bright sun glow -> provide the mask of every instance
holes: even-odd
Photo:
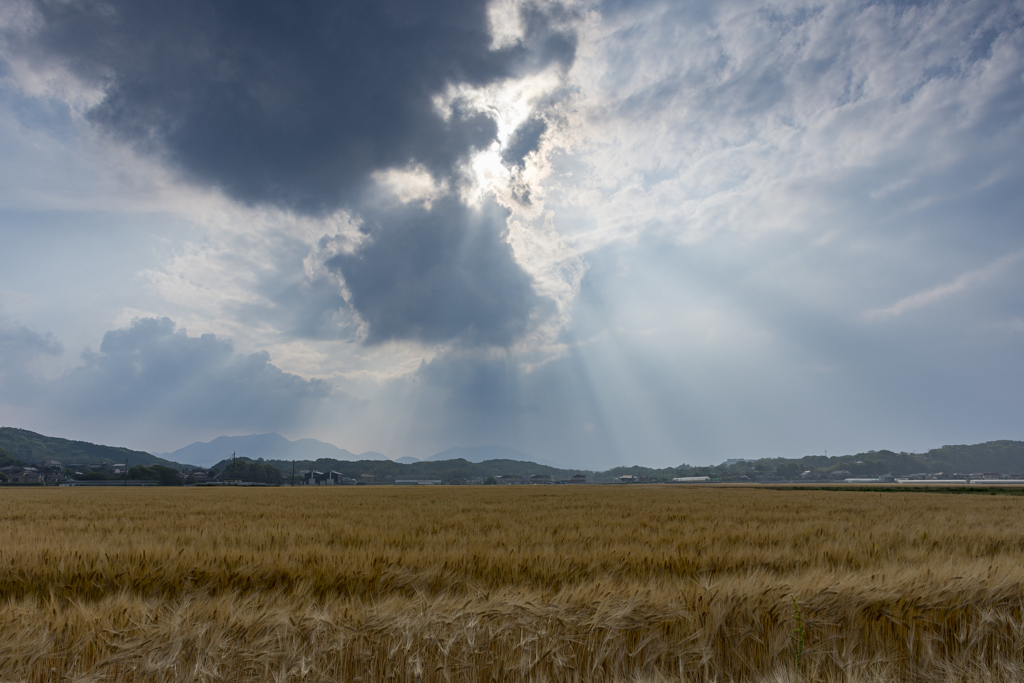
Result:
[[[511,80],[481,88],[474,88],[466,85],[450,86],[446,92],[435,99],[435,107],[446,119],[450,117],[456,102],[470,110],[485,113],[497,123],[497,140],[489,147],[476,153],[469,163],[469,174],[473,182],[472,187],[463,194],[463,200],[470,204],[478,204],[488,193],[506,197],[511,174],[501,161],[501,154],[508,146],[515,131],[533,115],[539,101],[560,86],[561,79],[556,68],[552,67],[542,72],[519,79]]]

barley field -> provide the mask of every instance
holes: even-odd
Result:
[[[255,489],[0,489],[0,681],[860,681],[1024,681],[1024,497],[1003,496],[651,486],[515,487],[346,487]]]

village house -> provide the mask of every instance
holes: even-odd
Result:
[[[205,468],[196,468],[191,471],[190,475],[196,483],[206,483],[212,480],[212,476],[210,474],[210,470]]]
[[[301,476],[301,483],[304,485],[322,485],[327,478],[325,473],[315,470],[303,470],[300,472]]]
[[[9,476],[8,481],[13,484],[43,484],[45,481],[44,475],[35,468],[31,467],[22,468],[20,472],[16,472]]]

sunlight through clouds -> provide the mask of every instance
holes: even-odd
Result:
[[[938,0],[919,2],[807,1],[591,2],[443,0],[386,4],[207,5],[201,17],[183,4],[16,1],[0,7],[0,332],[34,374],[8,374],[25,387],[100,375],[114,393],[115,360],[98,351],[104,339],[136,338],[158,367],[161,349],[195,349],[211,334],[224,357],[209,367],[239,383],[258,376],[283,398],[293,389],[305,396],[280,429],[394,457],[491,442],[568,465],[675,464],[733,457],[929,447],[951,442],[1023,437],[1013,409],[1023,400],[1021,184],[1024,180],[1024,3]],[[190,394],[167,379],[162,401],[143,422],[165,412],[186,441],[255,427],[227,409],[199,417],[174,405]],[[119,423],[76,404],[19,403],[11,390],[0,399],[26,425],[88,422],[94,439],[117,440]],[[183,446],[132,432],[133,447],[167,450]]]

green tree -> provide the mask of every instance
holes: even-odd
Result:
[[[24,462],[14,457],[7,449],[0,447],[0,467],[4,467],[13,465],[20,466],[24,466]]]
[[[121,479],[123,475],[117,475],[100,471],[88,471],[83,473],[74,475],[74,479],[81,481],[93,481],[114,480]]]
[[[151,469],[142,465],[135,465],[137,466],[130,467],[128,471],[128,478],[132,480],[156,480],[156,475]]]
[[[787,479],[796,479],[801,473],[800,466],[795,463],[786,463],[777,467],[776,474],[780,477]]]
[[[221,476],[221,480],[239,480],[243,481],[279,485],[282,480],[281,472],[273,464],[252,461],[247,458],[238,458],[228,462]]]
[[[168,486],[179,486],[183,485],[183,478],[180,472],[172,468],[160,465],[154,465],[150,467],[156,474],[161,485]]]
[[[183,482],[180,473],[175,469],[160,465],[145,466],[137,465],[129,469],[128,476],[132,480],[155,481],[164,486],[173,486],[182,485]]]

